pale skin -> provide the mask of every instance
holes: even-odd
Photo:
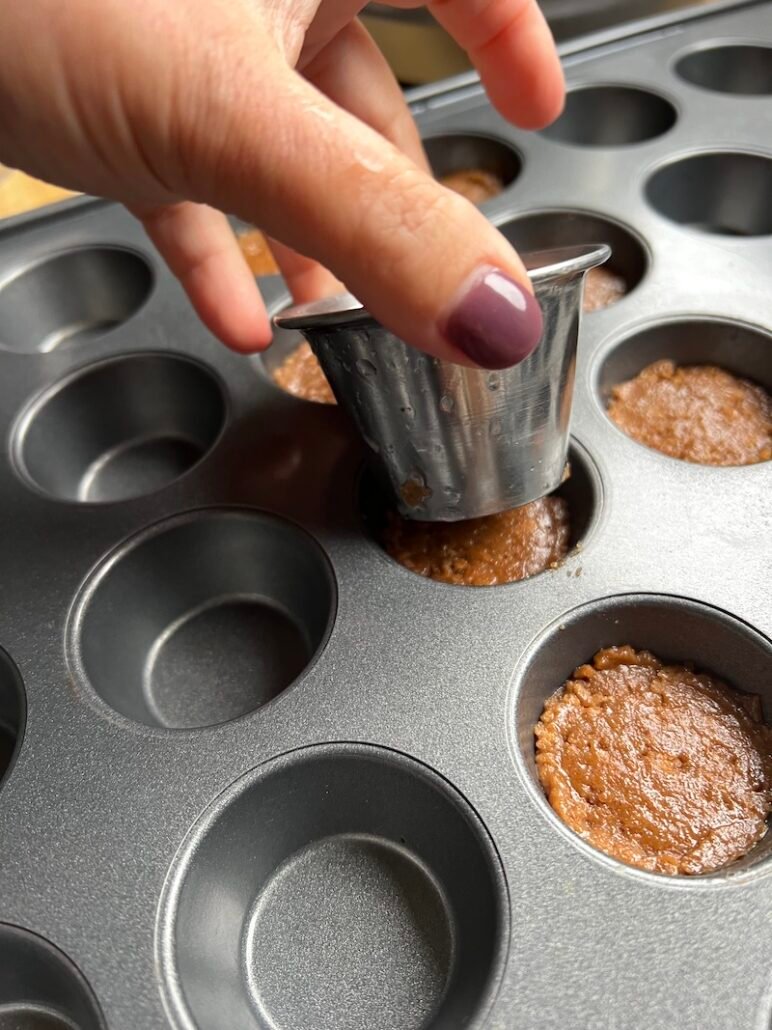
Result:
[[[442,333],[443,317],[476,268],[491,265],[531,288],[517,253],[471,204],[432,180],[415,125],[389,67],[357,18],[363,0],[28,0],[0,3],[0,162],[66,187],[119,200],[136,215],[183,286],[202,320],[226,345],[242,353],[263,350],[272,334],[263,302],[222,211],[233,213],[265,230],[296,302],[304,302],[345,285],[385,324],[413,346],[449,360],[466,361]],[[541,128],[560,114],[564,97],[563,77],[550,33],[535,0],[435,0],[425,6],[465,49],[479,71],[491,101],[506,119],[524,128]],[[409,0],[391,6],[421,6]]]

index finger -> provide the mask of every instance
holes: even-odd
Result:
[[[506,119],[526,129],[541,128],[553,121],[562,111],[565,93],[563,73],[550,30],[536,0],[430,0],[428,6],[434,17],[453,37],[468,54],[476,67],[492,103]]]

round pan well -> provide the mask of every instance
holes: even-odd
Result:
[[[312,747],[280,757],[244,776],[218,798],[190,833],[169,876],[159,916],[160,949],[166,1006],[174,1026],[213,1030],[437,1030],[482,1026],[500,973],[508,920],[508,903],[499,863],[484,829],[463,799],[444,781],[419,764],[384,748],[338,743]]]
[[[0,1026],[9,1030],[105,1030],[106,1026],[94,995],[82,975],[64,954],[43,938],[17,926],[4,923],[0,925]]]
[[[772,159],[758,154],[738,152],[706,152],[686,156],[665,164],[652,174],[645,187],[647,200],[660,215],[684,227],[720,236],[752,237],[772,234]]]
[[[34,399],[19,419],[14,431],[13,448],[16,464],[23,477],[40,491],[62,501],[96,503],[121,501],[148,494],[168,485],[195,465],[214,444],[224,426],[226,407],[223,391],[213,373],[196,361],[176,355],[148,353],[119,357],[78,370]]]
[[[189,513],[160,523],[127,542],[97,568],[87,582],[75,606],[68,631],[69,651],[75,676],[114,710],[133,721],[159,729],[190,729],[219,724],[251,712],[275,698],[304,672],[328,637],[337,599],[333,574],[324,553],[310,536],[290,523],[268,514],[240,509],[215,509]]]
[[[153,285],[153,271],[147,260],[137,252],[120,247],[94,246],[74,249],[53,255],[15,274],[0,285],[0,347],[20,353],[48,352],[64,343],[82,343],[125,322],[136,313],[151,293]]]
[[[700,670],[714,674],[734,688],[761,696],[765,720],[772,725],[772,685],[769,674],[772,661],[772,643],[743,622],[720,610],[691,599],[655,594],[628,594],[604,598],[584,604],[560,616],[537,640],[523,658],[513,680],[511,729],[516,760],[536,802],[551,824],[587,855],[610,866],[664,883],[688,884],[722,883],[728,877],[760,868],[772,849],[772,834],[768,833],[746,857],[719,872],[697,877],[672,877],[631,869],[588,845],[562,823],[545,798],[536,770],[534,729],[546,700],[560,688],[578,666],[591,660],[596,651],[606,647],[629,644],[637,650],[647,649],[666,662],[692,663]]]
[[[680,57],[675,66],[677,74],[688,83],[710,91],[732,95],[763,97],[772,95],[772,46],[763,46],[752,44],[730,44],[704,45]]]
[[[603,492],[601,477],[596,465],[585,448],[573,440],[569,445],[568,460],[570,475],[554,493],[567,501],[570,522],[569,553],[585,543],[591,534],[601,511]],[[394,508],[394,502],[386,476],[375,462],[371,461],[364,467],[359,484],[359,503],[365,528],[372,540],[382,549],[387,513]],[[437,582],[434,586],[446,589],[448,584]],[[462,587],[462,589],[492,589],[484,587]],[[528,583],[528,579],[516,582]]]
[[[472,169],[486,171],[496,176],[502,183],[505,188],[512,184],[521,172],[522,162],[516,150],[503,141],[491,136],[471,134],[446,134],[428,137],[422,141],[433,173],[438,178],[457,172]]]
[[[615,147],[641,143],[657,138],[672,128],[677,119],[676,109],[667,99],[651,91],[634,87],[613,85],[579,87],[568,91],[564,112],[553,124],[542,130],[542,135],[557,142],[586,147]]]
[[[554,209],[529,213],[498,223],[496,227],[521,254],[529,252],[590,243],[606,243],[611,247],[612,253],[608,263],[604,266],[623,278],[629,293],[641,282],[648,268],[649,258],[645,244],[633,231],[621,224],[597,214],[590,212]]]
[[[600,360],[596,379],[596,388],[599,400],[605,406],[613,386],[633,378],[643,369],[656,361],[667,359],[679,366],[692,365],[716,365],[742,378],[758,383],[772,393],[772,334],[743,324],[715,319],[697,319],[669,320],[641,329],[613,345]]]

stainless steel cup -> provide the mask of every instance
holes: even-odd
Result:
[[[555,489],[563,478],[566,461],[576,352],[584,278],[587,271],[609,259],[611,249],[603,243],[534,253],[523,257],[544,315],[544,332],[538,348],[525,360],[513,368],[490,373],[436,359],[411,348],[378,323],[349,293],[289,309],[273,320],[277,327],[302,331],[316,354],[340,404],[349,411],[369,447],[378,455],[389,477],[400,513],[414,519],[451,521],[486,515],[522,505]]]

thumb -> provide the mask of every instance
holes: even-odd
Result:
[[[215,138],[228,142],[208,156],[200,154],[188,166],[203,170],[208,182],[200,199],[261,226],[268,234],[329,268],[379,321],[411,345],[438,357],[493,369],[516,365],[536,347],[542,332],[541,313],[521,261],[504,237],[467,201],[443,187],[375,131],[332,102],[286,65],[279,52],[266,53],[255,88],[229,89],[226,76],[220,89],[209,89],[204,117],[199,110],[198,126],[217,126],[217,132],[196,134],[204,148]]]

